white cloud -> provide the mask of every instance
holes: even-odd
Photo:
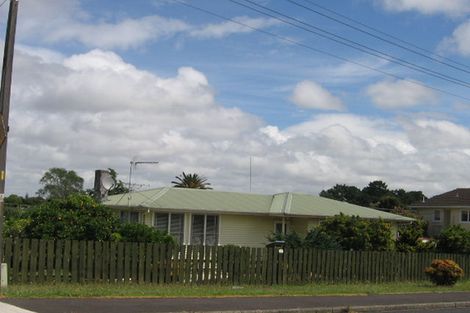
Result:
[[[259,29],[268,27],[279,24],[279,21],[272,18],[254,18],[243,16],[232,18],[236,21],[249,26],[252,28],[229,21],[221,23],[211,24],[206,25],[195,29],[189,32],[190,35],[197,38],[221,38],[226,37],[233,34],[242,33],[249,33],[254,31],[253,27]]]
[[[43,172],[52,166],[73,169],[86,178],[90,187],[94,169],[112,167],[122,174],[125,181],[129,163],[132,158],[161,161],[157,166],[141,167],[136,170],[134,181],[156,187],[169,184],[173,177],[183,171],[200,173],[207,176],[214,187],[220,190],[248,191],[249,156],[253,156],[253,191],[260,192],[298,191],[316,193],[337,183],[346,183],[364,187],[372,179],[383,179],[393,188],[418,189],[433,193],[467,184],[470,170],[470,131],[467,127],[440,119],[423,118],[400,121],[335,113],[317,115],[302,123],[283,129],[275,125],[266,125],[261,119],[235,108],[228,108],[217,103],[211,86],[204,74],[191,67],[181,68],[173,77],[161,77],[128,64],[116,53],[99,50],[60,59],[48,58],[49,52],[31,54],[20,49],[15,56],[15,64],[9,145],[7,193],[33,193]]]
[[[397,80],[393,81],[389,80],[385,80],[371,85],[366,90],[367,95],[371,98],[375,105],[386,109],[405,108],[423,104],[431,104],[436,102],[436,94],[431,90],[425,87],[407,80]]]
[[[452,16],[459,16],[464,15],[470,13],[470,0],[376,0],[386,9],[392,11],[400,12],[405,11],[415,11],[420,13],[429,15],[432,14],[444,14]]]
[[[304,108],[326,110],[330,110],[341,111],[345,109],[341,99],[333,95],[327,90],[320,85],[314,82],[305,80],[299,83],[295,86],[290,100],[298,106]]]
[[[19,11],[19,17],[18,34],[20,39],[25,39],[35,42],[39,41],[47,44],[68,43],[78,43],[90,48],[111,49],[128,49],[140,47],[150,42],[182,34],[196,38],[222,38],[233,34],[254,32],[250,28],[230,22],[196,25],[189,24],[182,20],[164,17],[157,14],[153,14],[141,17],[115,16],[109,16],[97,22],[91,19],[91,14],[84,10],[78,0],[25,0]],[[274,19],[260,18],[252,18],[244,16],[240,16],[233,19],[255,28],[263,28],[278,24]]]
[[[470,34],[470,20],[467,21],[458,26],[453,32],[451,36],[446,38],[441,42],[439,46],[439,50],[455,52],[460,54],[464,56],[470,56],[470,40],[469,42]]]

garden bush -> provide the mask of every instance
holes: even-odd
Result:
[[[449,227],[448,227],[442,231],[438,238],[437,248],[439,252],[450,253],[470,253],[470,231],[468,231],[459,225],[454,225]]]
[[[431,266],[426,268],[425,272],[432,282],[437,285],[452,286],[461,278],[464,276],[464,272],[462,268],[455,262],[451,260],[445,259],[437,259],[432,261]]]

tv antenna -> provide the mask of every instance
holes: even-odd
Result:
[[[128,187],[129,191],[128,196],[128,200],[129,202],[131,198],[132,186],[132,175],[136,169],[138,164],[152,164],[154,165],[160,163],[157,161],[136,161],[132,160],[131,162],[130,160],[129,178]]]

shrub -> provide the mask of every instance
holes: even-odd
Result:
[[[424,220],[417,220],[407,224],[403,224],[399,226],[399,236],[396,242],[397,251],[404,252],[408,252],[427,251],[432,250],[436,243],[428,244],[423,244],[421,239],[425,236],[427,224]]]
[[[148,242],[161,243],[174,244],[175,242],[172,236],[165,233],[159,231],[152,227],[143,224],[131,223],[125,223],[127,224],[122,224],[118,227],[117,234],[113,234],[113,238],[118,241],[135,242]]]
[[[368,250],[381,251],[390,250],[393,248],[393,244],[391,228],[391,224],[380,219],[371,221],[355,216],[347,216],[341,213],[341,214],[324,219],[318,227],[319,231],[323,232],[337,241],[344,250],[352,250],[361,251]]]
[[[437,285],[442,285],[451,286],[455,284],[459,279],[463,277],[464,273],[463,269],[456,263],[454,261],[446,259],[437,259],[432,261],[431,266],[426,268],[425,272],[432,282]]]
[[[271,242],[278,241],[283,241],[285,242],[285,246],[291,248],[299,248],[303,246],[304,242],[302,238],[295,232],[290,232],[292,233],[284,234],[278,233],[274,233],[266,239]]]
[[[442,231],[438,238],[438,242],[437,247],[438,251],[446,253],[470,253],[470,232],[466,230],[462,227],[458,225],[454,225],[447,228]]]
[[[341,245],[331,236],[324,232],[323,232],[317,228],[313,228],[315,229],[310,230],[306,236],[305,240],[304,245],[309,248],[315,248],[333,250],[341,250]]]
[[[111,208],[98,203],[91,197],[81,194],[72,194],[63,199],[55,199],[44,202],[38,206],[26,212],[25,217],[30,221],[24,227],[19,235],[22,237],[44,239],[62,239],[85,240],[109,240],[117,225],[118,221]]]

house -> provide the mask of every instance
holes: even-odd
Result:
[[[304,235],[324,218],[340,214],[359,216],[368,219],[381,219],[391,222],[395,227],[395,233],[397,224],[410,222],[412,219],[372,209],[308,194],[292,193],[288,192],[271,195],[179,188],[159,188],[150,190],[110,196],[102,203],[115,209],[119,212],[122,221],[143,223],[167,232],[173,236],[182,244],[225,245],[229,244],[256,247],[264,247],[267,243],[267,237],[274,232],[286,233],[293,231]]]
[[[425,199],[421,202],[412,204],[410,208],[414,210],[428,222],[428,233],[432,236],[436,236],[445,228],[451,225],[459,225],[467,229],[470,229],[470,188],[457,188],[457,189]]]

